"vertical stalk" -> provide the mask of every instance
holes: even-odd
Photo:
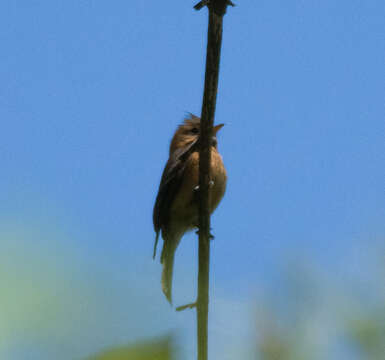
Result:
[[[211,0],[208,5],[209,11],[209,19],[207,49],[205,77],[204,92],[201,116],[201,127],[199,157],[199,187],[200,191],[199,208],[199,259],[198,282],[197,315],[198,360],[207,360],[208,356],[208,316],[209,294],[210,242],[210,222],[209,199],[210,164],[211,154],[211,142],[216,104],[219,70],[223,25],[223,16],[225,13],[228,2],[221,0]]]

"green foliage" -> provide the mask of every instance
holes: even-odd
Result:
[[[385,359],[385,317],[384,312],[378,309],[378,311],[372,314],[365,314],[358,316],[350,322],[349,327],[350,333],[353,340],[357,345],[365,356],[366,359]]]
[[[267,298],[259,303],[260,314],[257,318],[257,325],[258,343],[256,360],[308,360],[339,359],[376,360],[385,359],[385,292],[381,291],[382,287],[382,270],[374,271],[373,278],[379,280],[372,282],[366,294],[362,294],[355,282],[340,284],[328,276],[324,277],[314,274],[311,267],[302,268],[297,265],[284,270],[285,277],[282,281],[282,287],[273,293],[267,294]]]
[[[171,360],[173,351],[172,350],[172,342],[170,336],[161,340],[155,341],[149,341],[136,344],[130,346],[113,348],[104,352],[100,354],[89,357],[87,360]]]

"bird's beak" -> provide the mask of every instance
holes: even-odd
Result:
[[[213,127],[213,132],[215,136],[219,130],[225,125],[223,124],[219,124]]]

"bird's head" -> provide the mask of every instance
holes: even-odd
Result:
[[[177,129],[172,139],[170,146],[170,154],[176,150],[190,145],[198,140],[200,133],[200,118],[192,114],[191,113]],[[220,124],[213,127],[212,147],[217,148],[217,140],[216,135],[220,128],[224,127],[224,124]]]

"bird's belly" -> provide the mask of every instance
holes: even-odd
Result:
[[[181,227],[185,227],[186,231],[198,226],[198,208],[199,194],[197,190],[196,190],[199,183],[199,155],[196,151],[190,157],[186,166],[182,184],[174,200],[171,208],[170,219],[172,222],[180,224]],[[222,158],[214,148],[211,153],[211,176],[212,184],[209,189],[209,195],[210,213],[212,213],[218,205],[224,194],[226,187],[227,178],[225,169],[223,163]]]
[[[213,150],[211,158],[211,179],[213,183],[212,187],[210,189],[210,212],[213,212],[216,208],[221,200],[224,194],[226,189],[227,177],[222,158],[220,154],[215,150]]]

